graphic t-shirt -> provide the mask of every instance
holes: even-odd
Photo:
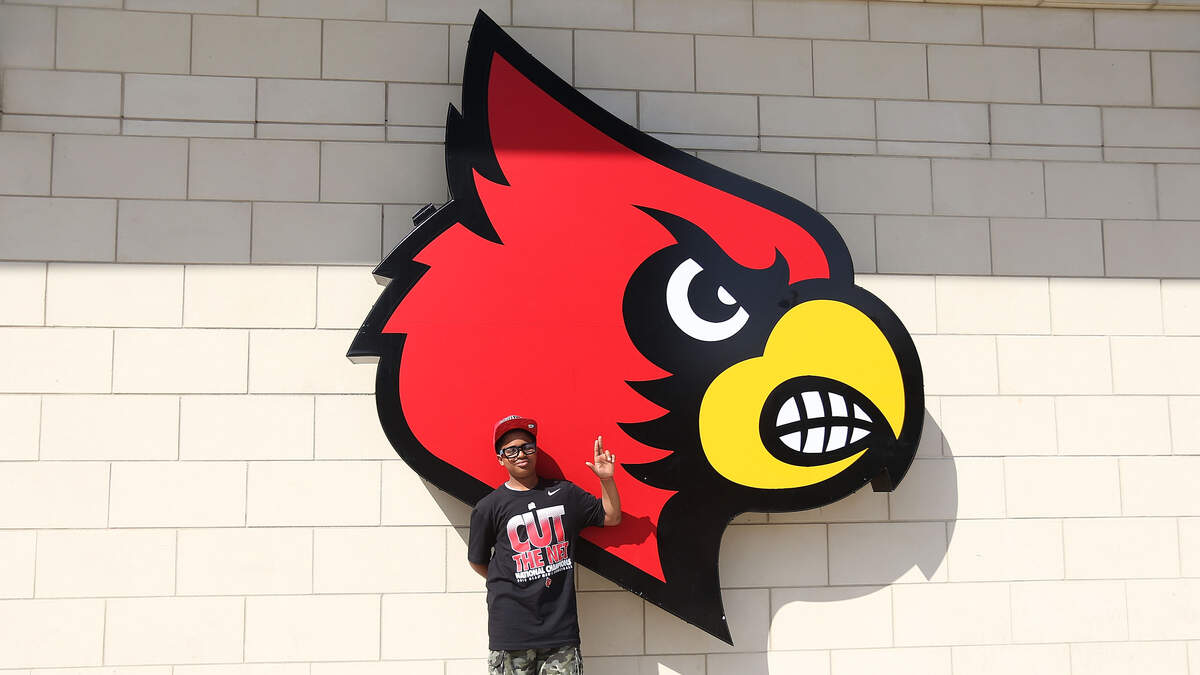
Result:
[[[602,501],[569,481],[542,479],[535,489],[523,491],[502,485],[477,503],[472,513],[467,555],[469,562],[488,565],[487,598],[489,613],[489,648],[493,650],[513,650],[579,644],[579,638],[572,557],[579,532],[586,527],[603,525],[604,511]]]

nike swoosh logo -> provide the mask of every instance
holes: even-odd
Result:
[[[547,493],[550,496],[552,496],[562,488],[558,488],[553,490],[548,490]]]

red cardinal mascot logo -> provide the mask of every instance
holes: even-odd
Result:
[[[849,251],[828,221],[799,201],[670,147],[617,119],[557,77],[481,13],[471,35],[465,66],[462,112],[449,108],[445,159],[452,200],[416,214],[416,228],[375,271],[389,283],[350,347],[350,358],[378,357],[376,399],[382,426],[400,456],[423,478],[471,505],[502,481],[488,438],[493,421],[514,410],[541,420],[539,472],[598,490],[585,462],[599,433],[622,461],[617,471],[624,516],[619,527],[585,529],[577,553],[578,562],[728,643],[731,639],[721,604],[717,557],[725,524],[742,511],[792,511],[823,506],[866,486],[889,491],[902,479],[915,454],[923,418],[922,372],[910,337],[896,316],[879,300],[854,284]]]

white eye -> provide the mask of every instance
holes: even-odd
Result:
[[[688,291],[692,282],[704,269],[694,260],[690,258],[680,264],[668,279],[666,290],[666,299],[668,312],[678,327],[694,339],[709,342],[715,342],[724,340],[736,334],[747,323],[749,316],[744,308],[739,307],[732,317],[719,322],[712,322],[698,316],[688,300]],[[737,300],[722,286],[716,289],[717,299],[725,305],[732,306],[737,305]]]

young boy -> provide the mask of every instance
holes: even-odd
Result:
[[[614,456],[603,449],[602,438],[595,439],[593,461],[586,463],[600,480],[601,500],[566,480],[541,479],[537,474],[537,422],[512,414],[496,423],[492,435],[498,462],[508,473],[507,481],[477,503],[472,513],[467,560],[473,569],[486,579],[489,626],[489,675],[578,675],[582,672],[572,556],[579,531],[590,526],[615,526],[621,521],[620,500],[614,480]]]

